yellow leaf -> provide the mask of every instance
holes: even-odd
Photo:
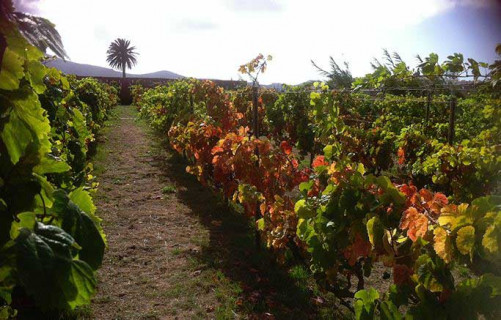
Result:
[[[438,226],[434,231],[434,248],[438,256],[443,259],[447,263],[451,263],[453,256],[452,257],[453,250],[451,240],[446,230]]]
[[[457,232],[456,245],[456,246],[460,253],[464,255],[471,254],[472,251],[474,246],[475,240],[475,228],[472,226],[466,226],[462,228]]]
[[[457,206],[453,205],[447,205],[441,209],[441,214],[438,219],[439,226],[448,226],[449,230],[453,230],[460,226],[467,224],[473,223],[471,216],[468,209],[468,204],[461,204]]]
[[[483,247],[490,253],[493,254],[497,254],[499,253],[500,241],[499,232],[496,227],[495,225],[490,225],[492,226],[488,227],[483,237],[482,242]]]
[[[376,216],[372,218],[367,222],[367,231],[370,243],[372,244],[373,248],[380,249],[384,248],[383,247],[383,242],[384,232],[385,230],[383,225],[377,216]]]

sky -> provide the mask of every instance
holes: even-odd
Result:
[[[417,64],[416,55],[426,56],[432,52],[437,52],[442,60],[448,55],[458,52],[479,61],[492,62],[496,57],[494,50],[497,43],[501,43],[501,0],[308,0],[104,0],[13,0],[17,10],[48,18],[56,25],[71,61],[106,67],[106,51],[110,43],[118,37],[129,39],[139,52],[138,63],[130,72],[143,73],[167,70],[186,76],[215,79],[239,79],[238,67],[261,53],[274,56],[266,73],[260,77],[261,84],[273,82],[295,84],[321,77],[312,65],[311,60],[328,69],[329,55],[339,62],[348,61],[353,76],[361,76],[371,71],[370,63],[373,57],[381,57],[383,48],[398,52],[412,67]]]

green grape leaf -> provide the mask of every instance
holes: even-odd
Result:
[[[27,149],[30,145],[37,149],[40,156],[43,156],[50,151],[50,144],[48,136],[50,132],[49,120],[44,115],[44,109],[41,108],[37,95],[32,91],[28,89],[24,89],[9,100],[13,103],[13,107],[9,115],[9,120],[5,125],[1,134],[3,140],[9,154],[12,163],[16,164],[25,153]]]
[[[298,217],[307,219],[313,217],[315,214],[315,212],[309,207],[304,199],[303,199],[296,201],[295,207],[294,209],[298,216]]]
[[[394,304],[390,301],[383,301],[380,305],[380,315],[382,320],[399,320],[403,319],[403,318],[400,312],[395,304]]]
[[[0,89],[9,90],[15,90],[19,88],[20,79],[24,77],[23,61],[22,57],[17,54],[8,47],[7,47],[4,53],[2,64],[0,71]]]
[[[42,94],[46,89],[44,82],[44,78],[46,74],[46,67],[42,63],[37,60],[27,62],[27,70],[26,77],[37,94]]]
[[[93,204],[92,199],[89,193],[82,188],[84,187],[80,187],[71,192],[69,195],[70,200],[80,207],[83,211],[89,215],[94,215],[96,210],[96,206]],[[98,221],[101,222],[100,218]]]
[[[367,223],[367,231],[370,243],[372,244],[374,248],[379,249],[383,249],[384,226],[381,222],[378,216],[374,216],[374,217],[370,219]]]
[[[326,158],[326,159],[331,160],[333,155],[333,147],[332,145],[328,145],[324,147],[323,151]]]
[[[72,236],[81,248],[79,255],[80,259],[86,262],[95,270],[101,265],[105,247],[105,240],[103,239],[102,232],[98,227],[98,223],[91,218],[91,214],[88,214],[70,199],[64,190],[57,190],[53,192],[54,202],[52,210],[57,216],[62,218],[62,228]],[[74,197],[78,201],[82,202],[88,201],[80,190]],[[91,208],[91,204],[86,203],[82,205],[87,209]]]
[[[261,218],[256,221],[256,226],[259,231],[263,231],[265,227],[265,223],[264,218]]]
[[[102,219],[95,215],[96,207],[93,202],[92,198],[89,193],[89,192],[84,190],[83,187],[80,187],[71,192],[68,196],[70,200],[74,203],[90,217],[97,227],[102,238],[106,245],[106,236],[101,226]]]
[[[1,134],[1,137],[6,147],[12,163],[16,164],[24,153],[26,149],[32,140],[32,133],[18,117],[14,113],[13,112],[9,118],[9,122],[6,123]]]
[[[87,126],[84,115],[77,109],[73,109],[73,126],[75,129],[78,135],[79,140],[82,150],[82,152],[86,152],[86,138],[91,138],[91,134],[88,129]]]
[[[17,272],[20,283],[29,295],[33,296],[38,305],[45,309],[55,307],[65,309],[72,309],[78,306],[90,303],[91,295],[94,291],[96,284],[92,270],[82,261],[74,260],[72,254],[75,242],[71,236],[58,227],[45,225],[37,223],[34,231],[23,228],[15,241],[17,253]]]
[[[16,239],[19,235],[21,229],[26,228],[24,229],[32,230],[35,228],[36,222],[36,214],[33,212],[22,212],[17,215],[17,220],[16,220],[11,224],[10,237],[12,240]]]
[[[40,163],[36,166],[33,169],[34,172],[40,175],[43,175],[49,173],[61,173],[69,171],[71,168],[67,163],[61,160],[55,159],[47,156],[42,158]]]
[[[379,298],[379,294],[377,290],[373,288],[369,288],[371,289],[357,291],[355,295],[355,301],[354,305],[355,311],[355,317],[357,320],[374,319],[375,305],[376,300]]]
[[[300,182],[299,189],[301,192],[305,192],[310,191],[314,184],[314,182],[313,180],[309,180],[301,183]]]
[[[79,306],[88,305],[92,296],[94,294],[97,283],[92,269],[86,262],[79,260],[73,260],[71,266],[71,270],[68,281],[63,283],[62,290],[67,298],[70,308],[74,309]]]

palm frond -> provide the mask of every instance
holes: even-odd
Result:
[[[321,68],[312,60],[311,61],[312,65],[315,67],[320,74],[326,77],[329,77],[330,73],[327,71]]]
[[[373,58],[373,62],[370,63],[372,68],[375,70],[383,66],[380,61],[376,58]]]
[[[44,18],[30,15],[25,13],[17,12],[13,12],[12,15],[14,21],[18,26],[21,33],[32,45],[44,52],[49,49],[58,57],[64,60],[68,58],[62,42],[61,36],[56,29],[54,24]]]
[[[327,71],[321,68],[313,61],[311,61],[314,67],[318,70],[320,74],[330,79],[328,82],[331,87],[336,88],[350,88],[353,81],[352,73],[350,72],[348,63],[344,62],[345,69],[342,69],[333,58],[331,55],[329,58],[329,62],[331,70]]]
[[[400,63],[404,62],[400,55],[397,52],[393,52],[393,58],[396,62]]]
[[[383,49],[383,54],[384,58],[387,62],[386,66],[392,66],[390,67],[395,68],[395,65],[390,53],[389,52],[387,49]]]

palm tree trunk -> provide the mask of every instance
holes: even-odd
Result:
[[[126,77],[126,73],[125,69],[126,71],[125,65],[125,63],[122,67],[123,75],[123,79],[127,78]]]

